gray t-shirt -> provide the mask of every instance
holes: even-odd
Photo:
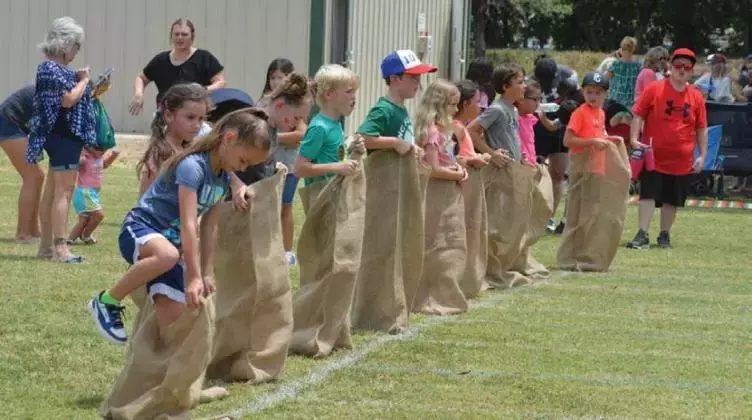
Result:
[[[216,175],[212,170],[209,159],[209,153],[205,152],[187,156],[178,164],[174,172],[170,174],[161,174],[142,196],[136,206],[126,215],[125,222],[132,221],[146,225],[158,231],[180,250],[181,244],[181,228],[178,191],[180,185],[197,192],[197,204],[198,216],[204,215],[216,204],[224,199],[230,189],[230,174],[223,171]]]
[[[508,151],[515,160],[521,160],[522,156],[519,135],[519,119],[518,112],[514,105],[501,99],[496,99],[478,118],[478,122],[485,131],[487,144],[494,150],[502,149]]]
[[[292,173],[292,169],[297,158],[298,154],[298,148],[289,148],[279,143],[276,149],[273,154],[273,158],[275,162],[279,162],[284,164],[288,169],[290,174]]]
[[[0,104],[0,114],[23,130],[27,135],[30,131],[30,123],[33,113],[33,104],[35,89],[35,85],[29,85],[13,93]]]

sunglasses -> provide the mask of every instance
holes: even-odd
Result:
[[[683,64],[673,63],[672,66],[674,69],[679,70],[690,71],[693,69],[694,65],[692,64]]]

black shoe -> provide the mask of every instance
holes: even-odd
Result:
[[[672,248],[671,244],[670,235],[668,231],[661,231],[657,239],[657,243],[660,248],[666,249],[670,249]]]
[[[557,226],[554,231],[553,233],[557,235],[561,235],[564,232],[566,224],[564,221],[561,221]]]
[[[649,234],[643,230],[639,230],[633,240],[628,243],[626,247],[630,249],[647,249],[650,247]]]

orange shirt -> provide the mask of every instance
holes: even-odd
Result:
[[[470,136],[465,125],[459,120],[454,120],[453,124],[455,131],[455,135],[457,138],[459,151],[458,155],[462,157],[466,157],[470,158],[475,156],[474,147]]]
[[[584,140],[603,139],[605,135],[605,111],[601,108],[592,106],[586,103],[578,107],[572,114],[567,129],[576,136]],[[569,151],[573,154],[583,153],[586,149],[591,149],[591,159],[589,163],[588,171],[597,174],[601,175],[605,174],[605,150],[596,150],[591,148],[575,147],[571,147]]]

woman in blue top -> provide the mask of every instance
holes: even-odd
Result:
[[[96,147],[95,121],[89,68],[75,70],[69,67],[81,47],[84,37],[84,30],[71,17],[61,17],[53,21],[45,39],[39,46],[46,58],[37,68],[33,109],[26,159],[29,164],[36,164],[44,149],[49,157],[49,173],[40,206],[41,240],[38,256],[56,261],[75,263],[84,261],[81,257],[72,256],[67,248],[68,216],[71,198],[76,184],[80,155],[84,146]]]
[[[165,162],[158,178],[141,197],[137,205],[126,214],[119,238],[120,253],[131,266],[112,288],[97,294],[89,303],[88,308],[100,332],[107,340],[116,344],[125,344],[126,336],[122,320],[122,299],[146,284],[148,296],[152,299],[160,328],[168,327],[182,315],[186,305],[192,308],[198,307],[202,295],[206,296],[214,291],[213,270],[213,256],[219,212],[217,204],[222,203],[232,186],[233,200],[242,208],[247,208],[245,185],[232,174],[264,161],[268,158],[271,145],[266,112],[253,108],[247,108],[230,113],[221,119],[207,136],[201,138]],[[199,242],[197,224],[200,216],[201,221]]]

